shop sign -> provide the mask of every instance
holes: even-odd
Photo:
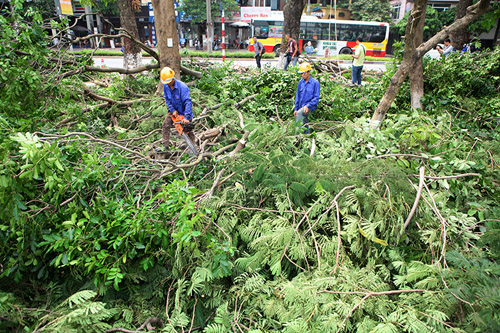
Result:
[[[241,10],[241,21],[245,22],[249,22],[253,19],[268,19],[272,16],[270,7],[242,7]]]
[[[64,15],[73,15],[73,10],[71,0],[60,0],[61,14]]]

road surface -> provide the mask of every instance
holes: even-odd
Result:
[[[103,66],[110,67],[123,68],[123,57],[107,57],[93,57],[96,66]],[[254,59],[244,58],[234,58],[232,59],[226,58],[226,62],[231,62],[235,65],[246,67],[256,67],[256,63]],[[365,62],[363,70],[370,70],[381,71],[385,72],[386,68],[386,62]],[[262,67],[268,66],[275,67],[278,65],[278,59],[262,59],[261,62]],[[351,67],[352,63],[351,61],[341,61],[340,65],[342,69]],[[146,57],[148,58],[143,57],[143,64],[148,64],[152,62],[153,58]],[[209,60],[215,63],[222,63],[222,58],[213,58]]]

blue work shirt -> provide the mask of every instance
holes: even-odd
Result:
[[[318,81],[311,76],[307,82],[303,79],[301,79],[298,85],[296,95],[295,102],[295,106],[294,110],[300,110],[302,107],[307,106],[310,112],[314,111],[317,107],[319,101],[320,95],[320,85]]]
[[[175,80],[174,86],[172,90],[167,84],[164,84],[164,96],[169,112],[174,113],[172,112],[177,111],[179,115],[183,115],[187,120],[191,121],[193,117],[192,106],[192,102],[190,96],[189,89],[186,84],[180,81]]]

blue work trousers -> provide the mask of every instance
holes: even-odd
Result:
[[[352,66],[352,83],[361,85],[361,74],[363,66]]]

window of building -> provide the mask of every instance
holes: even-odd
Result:
[[[400,15],[401,8],[401,4],[396,4],[392,6],[392,19],[396,20],[399,19]]]
[[[279,10],[280,1],[278,0],[266,0],[265,2],[265,6],[267,7],[271,7],[271,10]]]
[[[309,0],[308,4],[311,5],[327,6],[330,5],[330,0]]]
[[[451,5],[451,4],[438,3],[435,3],[431,4],[431,6],[432,8],[439,12],[444,11],[450,9]]]

